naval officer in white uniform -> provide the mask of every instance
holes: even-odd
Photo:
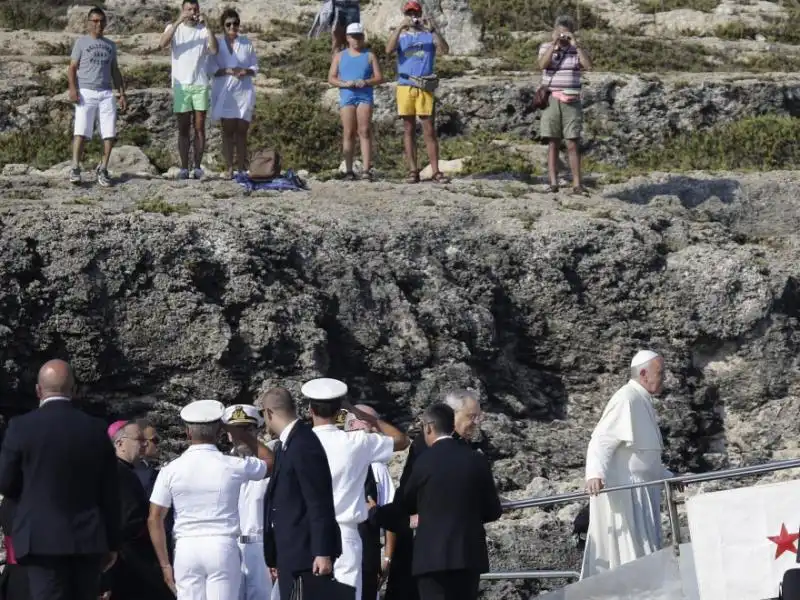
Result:
[[[265,560],[263,546],[263,524],[264,502],[269,477],[258,480],[244,481],[241,485],[238,507],[240,529],[239,546],[242,558],[242,582],[239,600],[267,600],[271,596],[272,582]],[[256,437],[259,429],[263,424],[263,419],[254,405],[234,405],[226,408],[222,419],[225,426],[245,429],[251,436]],[[237,443],[232,450],[233,456],[245,457],[252,456],[251,449],[245,444]],[[229,440],[233,442],[233,436],[229,433]]]
[[[302,386],[301,392],[310,402],[310,410],[314,426],[313,430],[320,440],[325,450],[331,472],[335,511],[342,538],[342,555],[334,562],[333,573],[336,580],[356,588],[355,600],[361,600],[362,576],[362,542],[358,529],[359,524],[368,518],[368,510],[364,490],[368,470],[374,462],[386,463],[391,459],[393,452],[405,449],[410,444],[407,435],[388,423],[365,413],[342,401],[347,393],[347,385],[335,379],[323,378],[310,381]],[[358,418],[373,424],[381,433],[369,433],[365,431],[345,432],[336,426],[336,416],[342,408],[346,408]]]
[[[180,600],[230,600],[238,598],[241,585],[241,558],[238,542],[240,534],[238,505],[242,482],[263,480],[271,470],[274,458],[272,452],[242,428],[228,427],[235,442],[247,444],[254,456],[243,458],[224,455],[215,445],[221,429],[224,406],[215,400],[200,400],[187,405],[180,413],[191,445],[182,455],[162,468],[157,477],[152,491],[148,528],[166,582]],[[174,507],[175,521],[173,532],[175,543],[174,569],[169,563],[164,526],[164,519],[170,507]]]

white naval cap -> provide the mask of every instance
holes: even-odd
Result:
[[[235,405],[225,408],[222,419],[225,424],[230,425],[254,425],[259,426],[263,425],[263,419],[255,406],[245,404],[243,405]]]
[[[330,378],[319,378],[306,382],[301,388],[301,394],[310,400],[319,401],[332,401],[347,395],[348,387],[344,382]]]
[[[639,350],[633,358],[631,362],[631,367],[636,367],[644,364],[649,362],[654,359],[660,356],[659,354],[650,350]]]
[[[191,403],[184,407],[179,414],[183,422],[196,424],[205,423],[210,423],[221,420],[223,416],[225,408],[221,402],[214,400],[199,400]]]

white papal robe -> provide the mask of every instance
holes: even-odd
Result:
[[[613,395],[594,431],[588,446],[586,462],[586,479],[601,478],[606,487],[611,487],[672,477],[672,473],[662,465],[662,440],[651,396],[639,383],[631,380]],[[581,579],[619,566],[656,551],[661,548],[662,536],[660,517],[661,485],[597,495],[590,499],[590,518],[581,573]]]

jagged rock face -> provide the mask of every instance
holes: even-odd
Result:
[[[47,358],[67,355],[77,371],[86,409],[111,419],[149,412],[170,440],[170,454],[183,447],[177,409],[194,397],[249,402],[261,388],[281,384],[296,392],[304,379],[324,375],[342,378],[351,386],[353,400],[371,403],[394,421],[408,425],[418,410],[452,385],[476,387],[485,400],[489,452],[501,492],[509,498],[579,489],[586,441],[609,396],[625,381],[630,356],[642,346],[657,349],[666,356],[668,392],[658,402],[669,466],[678,471],[754,462],[797,452],[793,429],[775,424],[798,414],[797,369],[800,264],[798,254],[797,174],[756,177],[655,178],[607,188],[604,198],[556,202],[550,197],[505,198],[499,202],[443,190],[431,197],[415,186],[337,190],[336,184],[318,184],[319,192],[270,200],[229,201],[179,217],[121,210],[110,195],[104,207],[59,205],[59,198],[76,192],[55,189],[35,204],[5,204],[0,223],[0,388],[5,405],[30,405],[36,368]],[[576,505],[511,513],[489,531],[494,569],[577,568],[580,556],[569,542]],[[485,598],[526,598],[534,587],[514,582],[488,585]],[[189,188],[177,185],[162,192],[171,198]],[[138,187],[118,189],[121,201]]]

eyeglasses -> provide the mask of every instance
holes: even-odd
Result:
[[[227,22],[224,24],[225,28],[238,28],[240,25],[240,21],[230,21],[232,22]]]
[[[94,23],[105,23],[105,19],[89,19],[89,22]]]

